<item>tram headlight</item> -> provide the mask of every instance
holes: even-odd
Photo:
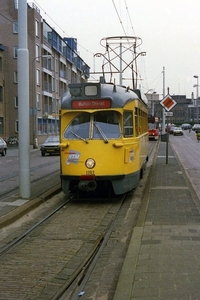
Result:
[[[94,168],[95,164],[95,160],[91,158],[90,158],[88,159],[87,159],[85,163],[86,167],[90,169]]]

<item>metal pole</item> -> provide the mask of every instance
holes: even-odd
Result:
[[[162,128],[162,134],[165,134],[165,108],[163,108],[163,114],[162,112],[163,117]],[[163,99],[165,96],[165,67],[163,67]]]
[[[25,198],[30,198],[30,140],[29,125],[30,127],[29,118],[29,53],[27,47],[27,0],[20,0],[18,10],[18,60],[18,100],[19,98],[18,107],[19,136],[19,191],[20,197]]]
[[[198,80],[199,76],[197,75],[192,76],[197,79],[197,84],[193,86],[195,87],[196,85],[196,120],[198,124],[199,122],[199,113],[198,104],[198,100],[199,94],[198,96],[199,92],[198,94],[199,82]]]
[[[168,164],[168,154],[169,140],[169,134],[168,121],[168,117],[166,118],[167,120],[166,119],[167,123],[167,128],[166,126],[167,130],[167,134],[166,149],[166,164]],[[167,93],[169,96],[169,87]]]
[[[35,93],[36,95],[35,90],[35,79],[36,75],[35,73],[34,62],[37,58],[37,57],[33,59],[32,64],[32,108],[31,112],[33,124],[33,148],[37,148],[36,141],[36,113],[35,106],[36,108],[35,102],[36,104]]]
[[[120,80],[120,85],[122,85],[122,43],[120,43],[120,75],[119,82]]]
[[[197,76],[197,98],[196,103],[197,101],[196,105],[197,103],[197,123],[199,123],[199,113],[198,100],[199,95],[198,91],[199,87],[199,80],[198,82],[199,76]]]

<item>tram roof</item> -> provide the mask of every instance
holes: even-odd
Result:
[[[97,82],[99,83],[78,83],[69,85],[69,90],[63,97],[61,105],[61,109],[72,109],[72,102],[75,100],[93,100],[93,101],[101,99],[111,99],[111,108],[117,108],[122,107],[129,102],[135,99],[139,99],[143,101],[147,106],[147,98],[139,89],[133,90],[128,87],[113,84],[109,83],[103,83]]]

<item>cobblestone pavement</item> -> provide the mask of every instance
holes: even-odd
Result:
[[[186,176],[184,171],[169,143],[169,149],[168,162],[166,165],[166,143],[160,143],[155,164],[152,171],[149,194],[147,195],[148,203],[146,214],[143,224],[138,224],[134,229],[129,247],[115,295],[114,300],[128,299],[135,300],[156,300],[160,299],[165,300],[200,300],[200,223],[199,200]]]

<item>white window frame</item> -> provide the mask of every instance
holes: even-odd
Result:
[[[18,72],[16,71],[14,71],[14,83],[18,83]]]
[[[40,69],[36,69],[36,82],[37,86],[40,86],[40,78],[41,74],[40,73]]]
[[[18,108],[18,96],[15,96],[14,98],[14,102],[15,108]]]
[[[40,59],[40,47],[37,43],[36,45],[36,60],[39,61]]]
[[[59,59],[55,58],[55,72],[58,73],[58,60]]]
[[[14,47],[13,49],[14,53],[14,58],[17,58],[18,56],[18,52],[17,54],[18,50],[18,47]]]
[[[19,129],[19,124],[18,120],[15,120],[15,132],[18,133]]]
[[[15,9],[18,9],[18,0],[14,0],[14,5]]]
[[[37,93],[36,99],[37,97],[36,101],[37,99],[37,110],[41,110],[41,94],[39,93]]]
[[[13,33],[17,34],[18,32],[18,21],[14,21],[13,24]]]
[[[35,20],[35,33],[36,37],[39,37],[39,21],[37,20]]]
[[[56,78],[52,77],[52,91],[55,91],[55,79]]]
[[[58,93],[58,79],[56,79],[55,82],[55,92]]]

